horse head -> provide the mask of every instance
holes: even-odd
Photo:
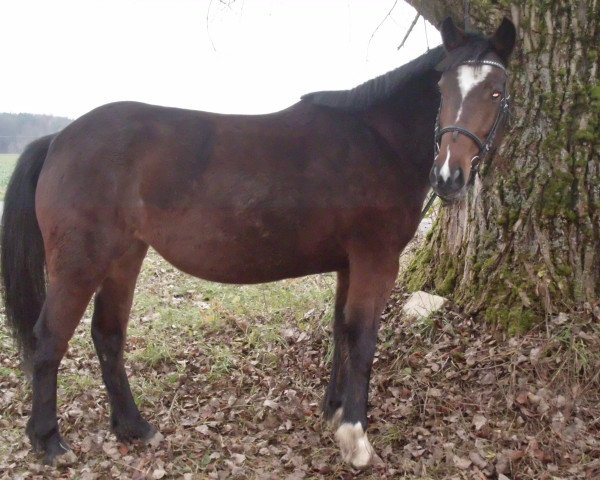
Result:
[[[437,66],[442,72],[439,84],[441,99],[435,130],[435,159],[430,174],[430,185],[441,198],[451,200],[461,197],[473,180],[479,166],[499,140],[502,128],[508,115],[509,97],[506,86],[508,77],[507,63],[515,43],[516,31],[512,22],[505,18],[493,36],[486,38],[478,34],[466,33],[455,25],[451,18],[446,18],[441,29],[443,43],[447,53],[446,58]]]

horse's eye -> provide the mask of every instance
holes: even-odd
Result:
[[[498,91],[494,91],[492,94],[492,98],[495,99],[495,100],[500,98],[501,96],[501,92]]]

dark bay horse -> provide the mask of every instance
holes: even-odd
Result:
[[[127,102],[105,105],[79,118],[58,134],[34,141],[21,156],[6,194],[1,260],[7,319],[32,374],[32,411],[26,430],[32,444],[50,463],[68,448],[60,436],[56,416],[57,371],[69,341],[91,298],[95,295],[92,334],[111,405],[111,426],[119,440],[149,439],[157,432],[140,414],[131,393],[123,362],[125,336],[136,280],[149,245],[182,271],[216,282],[255,283],[333,271],[338,274],[334,326],[335,349],[330,381],[323,404],[325,417],[334,421],[343,459],[358,467],[367,465],[374,454],[366,435],[368,387],[380,316],[397,275],[399,254],[416,231],[424,198],[431,184],[441,196],[451,198],[463,192],[471,174],[473,159],[492,143],[505,96],[506,63],[515,41],[515,27],[506,19],[491,38],[463,32],[448,19],[442,26],[444,45],[389,73],[348,91],[312,93],[282,112],[258,116],[224,115]],[[434,150],[434,128],[442,96],[436,138],[438,156]]]

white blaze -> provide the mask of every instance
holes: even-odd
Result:
[[[446,159],[440,170],[439,174],[443,179],[446,182],[450,176],[450,170],[449,166],[450,152],[449,145],[447,145],[447,154]]]
[[[461,65],[458,69],[458,82],[461,94],[461,103],[457,115],[456,122],[458,122],[462,111],[462,107],[465,99],[471,90],[484,80],[492,70],[492,66],[488,65],[477,66],[469,65]]]

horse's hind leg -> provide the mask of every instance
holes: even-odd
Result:
[[[119,260],[115,261],[96,295],[92,323],[92,337],[100,361],[103,378],[111,404],[111,426],[119,441],[130,441],[135,439],[150,440],[157,431],[143,418],[134,402],[125,370],[123,356],[127,327],[136,281],[148,246],[140,242],[133,245]]]
[[[67,349],[68,343],[93,293],[94,287],[90,284],[65,281],[51,275],[45,302],[34,330],[36,345],[33,356],[32,409],[26,430],[34,450],[44,452],[44,463],[52,463],[56,457],[66,452],[69,448],[59,434],[56,412],[57,388],[57,374],[60,363]]]
[[[332,422],[335,428],[338,426],[341,416],[343,397],[343,380],[345,377],[344,367],[347,362],[347,352],[344,337],[344,308],[346,303],[349,284],[349,272],[347,269],[338,272],[333,326],[334,350],[330,378],[323,404],[323,411],[325,419]]]

